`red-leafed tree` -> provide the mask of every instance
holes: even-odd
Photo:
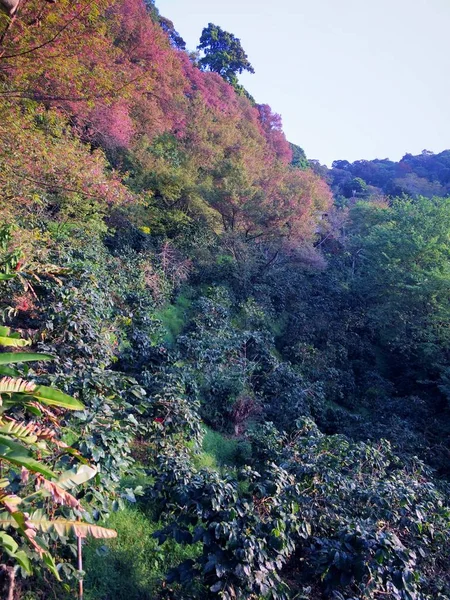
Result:
[[[279,159],[287,164],[291,162],[292,158],[292,150],[282,130],[282,123],[280,114],[273,113],[269,105],[265,104],[257,105],[261,125],[269,145]]]
[[[117,175],[106,172],[107,163],[100,151],[92,154],[67,131],[69,122],[79,138],[109,151],[124,148],[131,152],[135,166],[133,177],[135,191],[151,196],[160,208],[181,210],[191,217],[202,215],[215,222],[220,221],[224,230],[241,232],[248,239],[308,237],[314,230],[313,221],[329,200],[329,190],[311,171],[295,172],[288,166],[293,154],[281,129],[281,118],[265,104],[255,106],[241,95],[217,72],[202,72],[190,60],[186,53],[172,46],[166,33],[152,16],[143,0],[80,0],[76,2],[61,0],[52,6],[29,0],[21,9],[14,25],[5,37],[0,55],[0,96],[17,106],[11,114],[17,115],[22,98],[39,101],[41,116],[50,109],[67,125],[60,145],[67,143],[67,153],[39,151],[40,146],[55,149],[55,139],[47,143],[44,136],[52,134],[34,126],[32,112],[27,117],[32,161],[6,167],[12,172],[21,173],[26,184],[8,192],[28,199],[39,189],[52,198],[65,194],[75,202],[75,196],[120,203],[127,194]],[[14,141],[7,134],[3,140],[20,152],[21,135]],[[11,121],[6,110],[3,125],[6,129]],[[32,25],[39,14],[40,28]]]

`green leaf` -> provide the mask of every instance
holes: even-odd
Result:
[[[37,441],[37,437],[34,432],[35,428],[28,423],[15,421],[4,421],[0,418],[0,433],[20,440],[23,444],[31,444]]]
[[[1,456],[1,458],[8,462],[17,466],[24,467],[28,470],[32,472],[37,472],[42,474],[46,477],[50,479],[55,478],[55,473],[34,458],[20,455],[16,455],[13,453],[9,453],[6,455]]]
[[[18,545],[16,541],[9,535],[6,533],[2,531],[0,531],[0,546],[2,546],[6,551],[10,555],[15,553],[18,549]]]
[[[5,436],[0,435],[0,449],[2,445],[8,449],[6,450],[0,450],[0,457],[1,459],[17,466],[24,467],[30,471],[40,473],[50,479],[55,478],[55,473],[34,458],[26,447],[16,442]]]
[[[25,352],[9,353],[0,353],[0,365],[28,362],[37,361],[46,361],[53,360],[56,358],[53,356],[48,354],[30,353]]]
[[[2,365],[4,366],[0,366],[0,375],[18,378],[20,377],[20,372],[17,370],[7,366]]]
[[[38,408],[37,407],[25,402],[24,405],[24,406],[27,410],[29,412],[35,416],[39,418],[43,417],[42,416],[42,411]]]
[[[25,340],[21,339],[19,333],[12,333],[10,328],[5,326],[0,326],[0,346],[21,347],[26,346],[31,344],[30,340]]]
[[[55,577],[58,581],[62,581],[59,574],[57,570],[56,564],[52,556],[47,552],[43,554],[43,560],[47,567],[50,571]]]
[[[18,338],[1,336],[0,334],[0,346],[19,347],[23,347],[31,344],[30,340],[25,340]]]
[[[32,572],[31,564],[29,559],[25,552],[23,550],[16,552],[13,557],[25,571],[27,574],[31,574]]]
[[[56,406],[70,410],[84,410],[84,405],[78,400],[54,388],[43,386],[37,386],[32,395],[45,405]]]
[[[51,520],[41,517],[41,513],[37,512],[27,518],[27,523],[31,525],[38,531],[42,533],[55,532],[60,536],[65,537],[71,534],[81,538],[92,537],[96,539],[111,539],[117,537],[117,532],[111,529],[106,528],[79,521],[71,521],[63,519],[57,519]],[[5,527],[15,526],[15,522],[13,518],[2,513],[0,517],[0,527],[7,528]]]
[[[30,456],[30,452],[28,448],[18,443],[3,435],[0,435],[0,446],[4,446],[8,449],[13,451],[16,455],[25,456]],[[4,452],[8,452],[5,449]],[[3,458],[3,456],[0,457]]]

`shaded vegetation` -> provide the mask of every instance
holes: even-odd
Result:
[[[445,154],[406,155],[402,161],[336,161],[331,171],[308,159],[301,148],[286,141],[279,116],[266,104],[256,104],[239,85],[236,74],[251,67],[238,39],[211,24],[202,37],[203,58],[188,53],[173,24],[148,0],[112,0],[46,3],[33,0],[21,4],[13,22],[1,12],[0,91],[0,207],[1,485],[0,584],[7,600],[75,598],[80,577],[88,600],[156,599],[291,600],[449,600],[450,516],[448,493],[450,442],[449,298],[450,206]],[[84,573],[76,569],[80,538],[84,532],[118,538],[84,543]],[[23,355],[29,339],[33,355]]]

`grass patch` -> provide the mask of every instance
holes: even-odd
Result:
[[[216,463],[219,467],[226,466],[232,467],[239,466],[245,463],[248,458],[251,448],[249,443],[241,440],[229,438],[205,426],[205,433],[202,446],[204,453],[213,457]]]
[[[182,332],[187,323],[189,316],[190,308],[192,304],[192,300],[186,295],[180,294],[176,299],[174,303],[168,305],[155,313],[155,317],[160,320],[165,330],[164,342],[172,347],[175,343],[176,339]]]
[[[116,530],[119,537],[107,542],[96,540],[89,541],[84,550],[84,568],[86,572],[85,587],[85,600],[155,600],[160,597],[163,582],[169,569],[189,558],[193,558],[200,550],[195,546],[182,546],[170,540],[160,546],[152,536],[154,532],[161,528],[161,523],[152,521],[147,515],[135,508],[128,508],[112,515],[105,525]]]
[[[219,466],[216,459],[214,455],[204,451],[194,454],[192,459],[194,467],[199,470],[204,469],[217,471],[219,470]]]

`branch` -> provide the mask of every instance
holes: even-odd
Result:
[[[275,262],[278,257],[280,250],[278,249],[270,260],[264,264],[261,270],[261,271],[265,271],[268,268]]]
[[[16,18],[16,15],[13,15],[13,16],[9,21],[3,33],[0,38],[0,44],[1,46],[7,34],[14,22]],[[0,57],[1,59],[1,55]]]
[[[319,247],[333,235],[333,233],[331,230],[326,236],[326,237],[321,240],[315,247]]]
[[[104,200],[104,198],[97,194],[93,194],[80,189],[72,188],[64,186],[60,184],[54,183],[50,183],[25,176],[25,175],[21,174],[20,177],[30,182],[38,185],[45,188],[53,188],[57,190],[61,190],[65,191],[84,195],[93,198],[97,200]]]
[[[34,52],[50,44],[56,40],[77,18],[93,3],[90,2],[77,12],[74,17],[67,22],[55,35],[46,41],[34,47],[15,54],[5,55],[4,54],[0,55],[0,60],[4,60],[18,57],[26,55]]]
[[[6,96],[12,98],[27,98],[39,101],[44,101],[48,100],[53,101],[86,102],[96,99],[102,99],[111,97],[144,77],[148,74],[144,73],[127,82],[121,86],[113,90],[99,94],[87,96],[80,96],[76,97],[72,96],[65,96],[45,94],[38,92],[23,90],[0,91],[0,96]],[[146,93],[154,96],[159,99],[159,97],[151,92],[146,92]]]

